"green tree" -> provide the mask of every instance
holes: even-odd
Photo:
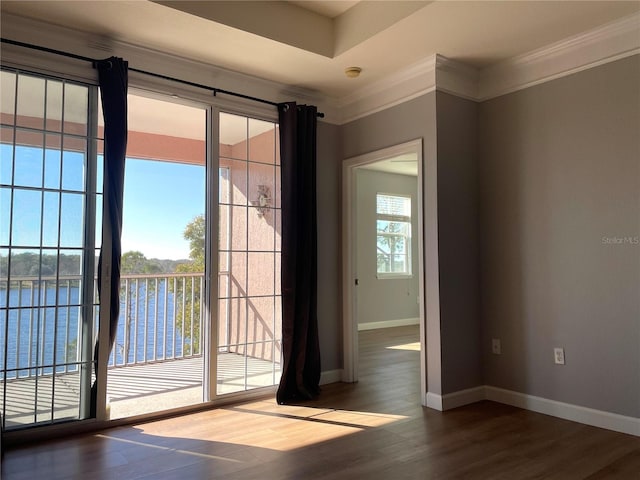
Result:
[[[202,296],[200,276],[190,276],[185,278],[183,283],[180,279],[171,288],[174,292],[174,301],[176,305],[176,324],[186,342],[185,348],[190,348],[184,353],[193,354],[200,351],[200,325]],[[183,236],[190,244],[189,262],[179,264],[176,268],[176,273],[204,274],[205,260],[205,233],[206,225],[205,218],[202,214],[195,217],[185,228]],[[193,336],[192,333],[192,323],[193,325]]]
[[[398,262],[397,257],[406,258],[407,248],[407,233],[410,226],[409,222],[397,221],[389,221],[377,220],[377,272],[392,272],[403,271],[407,267],[404,261]]]
[[[206,222],[203,214],[202,214],[195,217],[185,228],[183,235],[183,237],[190,242],[190,263],[199,267],[201,272],[204,272],[205,250],[205,236]]]
[[[128,251],[123,254],[121,258],[121,274],[151,274],[160,273],[161,269],[158,265],[146,258],[146,257],[141,251]]]
[[[65,281],[64,277],[72,275],[77,276],[82,272],[82,257],[78,255],[60,254],[60,255],[31,252],[25,252],[11,255],[11,278],[28,276],[33,277],[45,277],[50,287],[55,285],[52,279],[47,277],[55,277],[57,273],[61,280]],[[0,254],[0,277],[6,278],[8,275],[9,257]],[[71,286],[78,286],[78,281],[72,281]],[[17,288],[17,284],[14,280],[11,286]]]

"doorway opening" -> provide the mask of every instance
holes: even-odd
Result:
[[[343,250],[345,257],[343,272],[344,297],[343,304],[344,332],[344,381],[355,382],[360,378],[360,361],[366,362],[368,372],[373,364],[367,353],[368,344],[389,344],[384,348],[403,351],[420,352],[420,397],[422,405],[426,405],[426,376],[424,296],[422,197],[422,141],[420,139],[346,160],[343,165]],[[360,336],[363,340],[363,352],[360,351]],[[395,346],[393,337],[400,342]],[[389,336],[390,344],[384,337]]]

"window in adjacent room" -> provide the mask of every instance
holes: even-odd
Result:
[[[390,278],[411,275],[411,198],[407,196],[378,193],[376,197],[376,217],[377,235],[376,239],[377,249],[377,278]]]

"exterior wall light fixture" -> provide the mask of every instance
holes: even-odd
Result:
[[[258,192],[256,200],[250,202],[256,208],[257,212],[259,218],[262,218],[268,212],[271,205],[270,188],[265,185],[258,185]]]

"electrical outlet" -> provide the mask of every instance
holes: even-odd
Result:
[[[501,353],[501,343],[500,339],[494,339],[496,338],[492,339],[492,353],[498,355],[502,354]]]
[[[564,349],[562,348],[556,347],[558,348],[554,348],[554,356],[555,364],[562,365],[566,364],[565,363],[565,358]]]

